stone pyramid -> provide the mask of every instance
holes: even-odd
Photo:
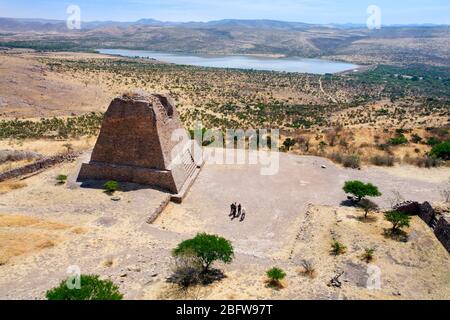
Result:
[[[165,190],[173,194],[172,200],[180,202],[196,178],[203,164],[201,157],[196,158],[193,154],[199,154],[198,144],[189,138],[179,119],[174,102],[169,96],[142,92],[134,92],[114,99],[107,110],[96,145],[92,153],[91,160],[87,165],[83,163],[77,181],[98,180],[111,180],[148,185]],[[176,139],[172,136],[176,132]]]

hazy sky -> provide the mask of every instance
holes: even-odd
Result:
[[[0,17],[44,18],[57,19],[63,19],[67,18],[66,9],[71,3],[80,7],[83,21],[104,20],[127,21],[133,21],[143,18],[151,18],[168,21],[205,21],[230,18],[237,19],[272,19],[290,21],[298,21],[312,23],[365,23],[367,18],[366,10],[369,5],[378,5],[382,11],[382,24],[391,24],[430,23],[450,24],[450,0],[301,0],[158,0],[75,0],[71,1],[51,0],[0,0]]]

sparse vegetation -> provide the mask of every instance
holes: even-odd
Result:
[[[343,162],[343,166],[347,168],[357,169],[360,168],[360,162],[361,164],[360,157],[357,155],[348,155],[350,156],[345,156],[342,161]]]
[[[337,240],[332,243],[332,247],[331,251],[333,255],[337,256],[345,253],[347,249],[347,247]]]
[[[302,260],[301,264],[302,266],[301,274],[302,274],[311,278],[313,278],[316,276],[316,272],[314,264],[311,260]]]
[[[182,290],[186,290],[190,287],[194,286],[201,283],[206,284],[204,280],[205,280],[202,263],[196,254],[192,251],[186,251],[174,257],[175,259],[172,276],[169,278],[169,282],[175,283],[179,285]]]
[[[376,249],[374,248],[366,248],[364,253],[362,257],[364,261],[366,261],[368,263],[372,262],[374,260],[375,256]]]
[[[0,139],[29,139],[33,138],[60,139],[66,139],[70,137],[93,136],[98,134],[103,118],[103,114],[95,113],[90,113],[85,115],[76,117],[70,117],[66,119],[56,118],[43,118],[38,121],[24,120],[0,120]]]

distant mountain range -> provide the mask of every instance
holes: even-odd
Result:
[[[229,19],[206,22],[166,22],[153,19],[143,19],[133,22],[95,21],[82,23],[82,30],[69,30],[66,25],[66,21],[57,20],[0,18],[0,47],[21,48],[28,48],[45,51],[94,51],[100,48],[114,48],[197,54],[249,54],[325,58],[365,64],[383,63],[390,64],[403,64],[417,63],[450,66],[450,26],[430,25],[407,25],[385,26],[379,30],[369,30],[364,24],[336,24],[320,25],[297,22],[291,22],[271,20],[237,20]]]
[[[101,28],[125,28],[133,26],[173,27],[198,28],[224,27],[273,29],[290,30],[305,30],[313,28],[356,29],[366,28],[366,24],[356,24],[352,23],[340,24],[314,24],[263,19],[259,20],[250,20],[228,19],[205,22],[179,22],[161,21],[153,19],[142,19],[132,22],[104,21],[98,21],[82,22],[82,29],[90,30]],[[66,28],[66,21],[62,20],[38,19],[8,18],[0,17],[0,30],[5,31],[33,31],[37,32],[58,31],[64,31]],[[385,27],[438,27],[443,25],[429,24],[410,24],[406,25],[393,25]]]

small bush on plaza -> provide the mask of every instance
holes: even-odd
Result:
[[[105,190],[106,193],[111,194],[115,193],[119,188],[119,183],[116,181],[107,181],[103,186]]]
[[[67,175],[61,175],[63,174],[59,175],[56,178],[57,183],[61,185],[66,183],[67,179],[68,179]]]
[[[49,300],[122,300],[123,296],[119,291],[119,287],[109,280],[100,280],[98,275],[81,275],[80,280],[80,288],[69,288],[67,280],[62,281],[59,286],[46,292],[46,298]]]

